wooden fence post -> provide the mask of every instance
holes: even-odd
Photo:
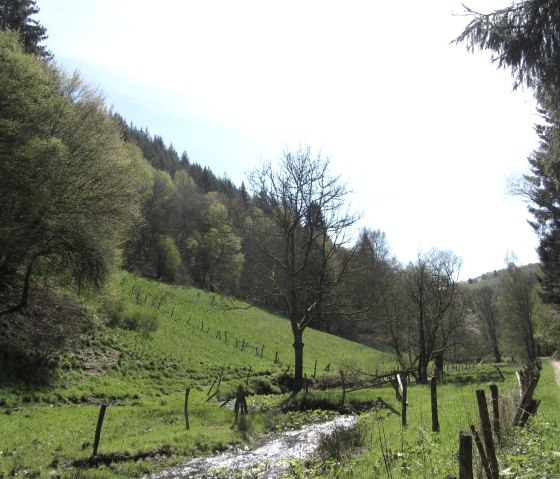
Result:
[[[343,392],[342,399],[342,404],[343,406],[345,402],[346,388],[345,379],[343,370],[341,368],[340,372],[340,376],[341,376]]]
[[[315,359],[314,366],[314,371],[313,376],[314,380],[316,378],[317,366],[317,359]]]
[[[472,454],[472,436],[468,433],[464,432],[460,432],[459,437],[459,479],[473,479]]]
[[[100,440],[101,431],[107,406],[106,404],[102,404],[100,408],[95,434],[95,436],[93,448],[93,456],[97,455],[98,448]]]
[[[440,429],[438,415],[437,392],[437,376],[432,376],[430,381],[431,391],[431,401],[432,423],[432,432],[439,432]]]
[[[477,390],[476,393],[480,419],[488,461],[490,466],[491,474],[491,479],[499,479],[499,471],[493,438],[492,431],[484,390]]]
[[[401,412],[402,427],[407,427],[407,381],[406,377],[401,379],[402,389],[402,414]]]
[[[252,366],[250,365],[248,373],[246,379],[246,387],[248,387],[249,379],[251,374],[252,368]]]
[[[498,387],[496,384],[492,384],[488,387],[490,387],[492,403],[492,426],[497,439],[499,444],[501,444],[501,431],[499,411],[499,400]]]
[[[184,413],[186,428],[186,430],[190,430],[189,416],[188,409],[188,405],[190,390],[191,389],[187,387],[185,391],[184,406]]]

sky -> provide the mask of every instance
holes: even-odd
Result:
[[[375,2],[367,0],[235,0],[159,0],[38,0],[39,14],[35,17],[48,30],[45,44],[66,71],[78,70],[88,83],[102,91],[108,105],[136,127],[145,127],[192,160],[239,185],[264,160],[276,161],[284,151],[306,147],[330,161],[331,170],[352,192],[348,199],[352,209],[363,214],[358,226],[383,231],[393,255],[405,265],[433,247],[451,251],[462,259],[461,280],[504,268],[506,259],[515,257],[519,265],[537,262],[538,239],[527,222],[530,217],[522,200],[507,193],[508,181],[528,171],[527,158],[538,143],[533,127],[539,120],[530,91],[513,90],[510,72],[497,69],[488,53],[468,53],[464,45],[451,44],[469,22],[461,2],[450,0]],[[488,12],[510,4],[502,0],[464,0],[475,11]]]

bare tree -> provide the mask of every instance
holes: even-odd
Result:
[[[498,288],[493,284],[485,284],[474,286],[468,295],[470,308],[478,319],[484,326],[490,342],[496,363],[500,363],[502,357],[498,337],[498,320],[499,316],[498,299]]]
[[[529,361],[533,361],[537,359],[537,350],[535,340],[535,328],[534,324],[536,319],[538,301],[537,288],[537,275],[532,271],[526,268],[520,268],[511,263],[507,267],[500,277],[501,299],[501,307],[504,315],[504,319],[510,322],[524,346],[527,357]]]
[[[408,354],[408,366],[416,368],[417,380],[422,383],[426,383],[428,376],[428,365],[431,360],[436,361],[436,374],[442,366],[444,352],[454,344],[464,317],[464,309],[457,278],[461,260],[450,252],[434,249],[423,255],[419,255],[417,262],[409,265],[402,273],[399,291],[403,305],[397,305],[398,298],[393,298],[391,308],[394,313],[388,317],[394,321],[390,328],[398,358],[403,364]]]
[[[276,168],[269,162],[250,173],[248,180],[249,188],[257,199],[259,209],[245,225],[245,241],[251,243],[252,257],[247,257],[247,263],[252,263],[253,273],[259,278],[252,282],[253,298],[260,302],[272,299],[282,305],[290,320],[294,341],[294,390],[300,390],[303,383],[303,333],[309,325],[325,316],[341,313],[342,306],[335,291],[344,278],[352,255],[338,253],[350,242],[346,232],[358,219],[358,215],[351,213],[345,204],[349,191],[339,178],[329,174],[329,160],[319,156],[313,157],[308,147],[294,153],[285,151]]]

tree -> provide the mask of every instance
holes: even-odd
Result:
[[[467,14],[473,18],[461,35],[456,39],[455,43],[466,43],[469,50],[489,50],[500,68],[509,68],[513,74],[515,88],[522,85],[531,88],[535,93],[543,123],[536,126],[540,141],[538,149],[529,158],[531,175],[526,175],[523,181],[514,187],[515,192],[525,197],[529,202],[529,211],[536,219],[530,223],[539,237],[538,253],[542,266],[543,297],[547,301],[560,305],[560,215],[558,207],[560,188],[560,22],[560,4],[552,0],[525,0],[488,14],[477,13],[467,8]]]
[[[361,333],[379,337],[384,334],[385,319],[386,313],[384,300],[397,277],[396,272],[399,266],[395,258],[391,256],[389,246],[385,235],[382,231],[364,228],[360,232],[353,256],[349,265],[349,270],[342,289],[345,301],[351,305],[352,314],[346,324],[341,325],[352,329],[352,333],[356,336]]]
[[[509,68],[512,73],[515,88],[524,85],[534,90],[540,100],[550,104],[557,104],[560,97],[560,30],[560,4],[554,0],[524,0],[487,14],[476,12],[466,7],[466,13],[473,18],[459,37],[455,38],[455,43],[465,43],[470,51],[477,49],[491,51],[494,55],[491,61],[496,62],[499,68]]]
[[[415,365],[417,372],[417,380],[422,383],[427,382],[429,361],[436,360],[436,369],[441,368],[444,352],[453,345],[464,318],[464,309],[457,278],[460,266],[460,260],[450,252],[434,249],[418,257],[416,263],[408,265],[402,274],[402,289],[407,325],[397,324],[392,326],[394,348],[399,350],[398,357],[404,358],[403,349],[408,350],[409,367]]]
[[[501,301],[501,306],[505,319],[513,326],[511,329],[521,341],[524,347],[528,361],[535,361],[538,357],[535,339],[535,326],[537,311],[538,301],[536,289],[537,287],[537,275],[532,271],[526,268],[520,268],[510,263],[507,269],[500,275]]]
[[[138,193],[134,160],[128,156],[118,127],[97,92],[85,85],[77,74],[70,77],[30,55],[25,54],[9,32],[0,31],[0,85],[0,158],[3,170],[0,180],[0,199],[3,206],[0,212],[0,276],[22,269],[24,273],[24,286],[19,308],[26,305],[30,278],[34,268],[69,274],[80,288],[85,283],[100,285],[120,262],[121,248],[130,228],[138,216]]]
[[[4,30],[11,30],[19,33],[22,40],[25,51],[36,55],[41,58],[48,59],[52,58],[52,54],[43,46],[39,44],[47,39],[46,30],[39,22],[29,17],[38,13],[39,9],[36,5],[36,0],[0,0],[0,28]]]
[[[348,190],[338,177],[331,176],[329,169],[329,160],[313,156],[307,147],[294,152],[285,151],[276,169],[268,162],[250,174],[248,180],[252,193],[258,196],[269,213],[255,213],[249,223],[245,224],[245,240],[254,246],[256,254],[247,258],[247,263],[254,261],[259,265],[262,273],[255,285],[254,297],[262,298],[273,297],[281,301],[289,318],[294,340],[294,390],[300,390],[303,383],[303,333],[312,322],[321,320],[325,315],[340,313],[340,305],[335,294],[347,271],[348,259],[340,260],[337,254],[349,240],[345,233],[358,219],[357,215],[350,213],[345,206]]]
[[[498,297],[498,288],[493,284],[489,284],[485,282],[481,285],[477,285],[473,286],[468,295],[469,303],[471,309],[484,326],[492,348],[495,362],[500,363],[502,358],[498,336],[498,320],[499,316]]]
[[[163,278],[173,281],[176,276],[181,265],[181,256],[173,238],[167,235],[161,235],[156,242],[155,251],[155,257],[156,273],[159,278]]]
[[[208,203],[206,214],[206,222],[208,227],[203,231],[196,231],[187,241],[186,254],[190,261],[191,273],[198,286],[227,293],[236,292],[244,261],[244,257],[241,247],[241,238],[236,234],[229,221],[227,209],[218,199],[218,195],[214,192],[206,194]]]

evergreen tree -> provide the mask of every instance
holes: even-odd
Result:
[[[514,80],[514,87],[524,85],[535,90],[540,99],[557,104],[560,96],[560,4],[557,0],[526,0],[514,3],[507,7],[487,14],[476,12],[466,7],[467,15],[474,17],[463,32],[454,42],[459,43],[465,42],[469,50],[488,50],[493,53],[492,61],[497,63],[498,67],[511,69]]]
[[[544,123],[536,127],[540,140],[539,148],[528,158],[532,174],[525,176],[524,182],[516,186],[516,192],[529,199],[529,210],[534,218],[532,225],[539,238],[538,254],[542,264],[544,298],[560,305],[560,213],[558,205],[560,201],[560,152],[559,148],[560,134],[560,2],[553,0],[525,0],[488,14],[477,13],[467,8],[467,14],[474,17],[462,34],[456,39],[457,43],[465,42],[470,51],[477,49],[491,51],[499,67],[511,69],[514,80],[514,88],[523,85],[532,89],[539,104]]]
[[[4,30],[10,30],[18,32],[22,40],[25,51],[46,59],[52,58],[52,54],[45,47],[39,44],[47,39],[46,28],[42,26],[39,22],[29,17],[38,13],[39,9],[36,4],[36,0],[0,0],[0,28]]]

